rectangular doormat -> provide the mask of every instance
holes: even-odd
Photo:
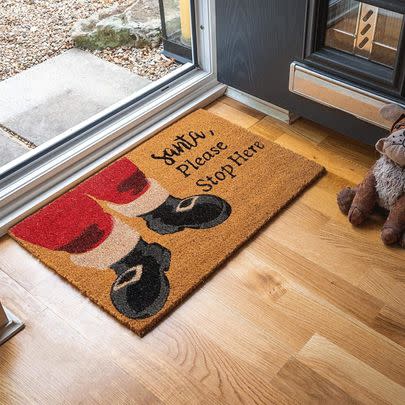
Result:
[[[170,126],[10,229],[10,235],[36,257],[76,287],[84,294],[139,335],[143,335],[183,300],[198,286],[239,246],[311,183],[323,173],[321,166],[244,129],[203,110],[198,110]]]

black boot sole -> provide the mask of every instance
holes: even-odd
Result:
[[[116,309],[122,314],[132,319],[145,319],[159,312],[163,307],[167,299],[170,292],[170,285],[165,273],[169,270],[171,258],[171,254],[169,250],[156,243],[149,244],[140,239],[135,248],[123,258],[119,261],[110,266],[117,274],[117,278],[112,286],[110,294],[111,300]],[[149,270],[147,264],[150,260],[154,261],[154,273],[158,275],[155,280],[159,283],[153,283],[149,288],[153,289],[153,285],[160,285],[159,293],[142,308],[141,301],[134,305],[135,301],[131,301],[125,293],[120,294],[115,286],[125,277],[126,273],[138,265],[145,265],[145,271]]]
[[[147,214],[142,216],[145,220],[149,229],[150,229],[162,235],[171,234],[175,233],[180,232],[187,228],[190,229],[206,229],[214,227],[219,225],[225,221],[230,215],[232,210],[230,205],[224,200],[222,200],[223,206],[221,212],[217,217],[210,221],[198,224],[184,224],[180,225],[168,224],[162,221],[159,217],[155,217]]]

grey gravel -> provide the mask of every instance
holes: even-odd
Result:
[[[99,10],[116,5],[126,7],[132,4],[133,0],[118,0],[114,1],[106,0],[1,0],[0,13],[0,81],[6,79],[65,51],[74,47],[70,35],[73,25],[78,19],[87,18]],[[161,54],[161,47],[151,49],[147,48],[140,49],[128,47],[101,50],[90,52],[108,61],[124,67],[137,74],[152,80],[157,80],[178,67],[177,63]]]

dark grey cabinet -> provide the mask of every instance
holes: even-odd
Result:
[[[368,123],[338,109],[330,108],[290,92],[289,87],[290,64],[295,61],[332,77],[394,100],[403,101],[404,34],[403,21],[398,34],[398,48],[394,56],[390,53],[391,45],[381,48],[381,40],[375,41],[373,56],[365,39],[360,37],[361,32],[365,33],[369,24],[365,21],[360,28],[358,22],[352,22],[353,29],[360,30],[358,37],[350,32],[350,23],[345,23],[351,15],[365,18],[357,8],[359,1],[349,0],[216,0],[218,66],[218,77],[221,82],[319,123],[353,138],[372,144],[387,132],[383,129]],[[387,7],[388,13],[405,11],[405,1],[399,0],[368,0],[367,4]],[[381,54],[384,50],[387,54],[387,62],[381,63]],[[347,33],[340,27],[334,29],[337,22],[344,25]],[[336,10],[342,9],[342,3],[346,8],[339,14]]]

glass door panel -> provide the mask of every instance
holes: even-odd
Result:
[[[33,150],[39,147],[53,149],[52,142],[75,136],[80,137],[87,131],[131,106],[135,106],[142,99],[161,95],[159,91],[181,76],[193,71],[197,66],[194,36],[194,0],[69,0],[47,1],[1,0],[0,17],[0,176],[3,168],[17,158],[29,154],[27,161],[34,155]]]

